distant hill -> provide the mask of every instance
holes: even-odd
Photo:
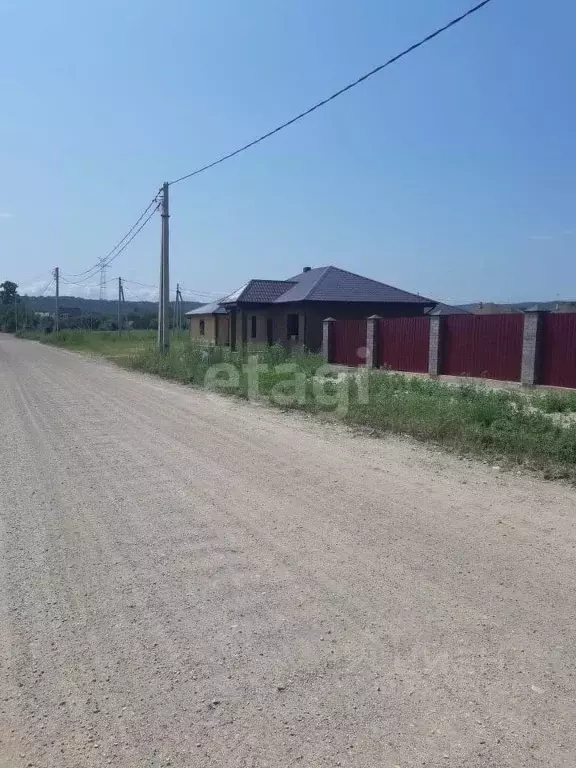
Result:
[[[78,309],[85,313],[91,313],[104,316],[115,316],[117,311],[117,302],[112,300],[104,300],[70,296],[60,296],[59,303],[61,309],[70,308]],[[53,313],[54,309],[54,296],[48,296],[32,297],[23,295],[22,299],[32,311]],[[149,301],[130,301],[126,300],[124,306],[127,314],[133,311],[146,312],[156,312],[158,308],[157,302]],[[184,313],[201,306],[201,302],[183,302]]]

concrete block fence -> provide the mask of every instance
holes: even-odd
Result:
[[[482,316],[467,315],[384,318],[378,317],[338,319],[326,318],[323,325],[323,355],[328,362],[341,365],[370,367],[428,374],[433,377],[441,375],[467,376],[520,382],[528,387],[537,384],[576,388],[576,314],[556,314],[538,311]]]

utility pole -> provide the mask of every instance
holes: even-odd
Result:
[[[179,282],[177,285],[176,290],[175,313],[175,325],[179,335],[182,329],[182,295]]]
[[[118,296],[117,319],[117,326],[118,336],[121,335],[123,323],[123,319],[122,306],[125,300],[124,295],[123,286],[121,276],[118,279]]]
[[[162,324],[163,310],[163,276],[164,272],[163,265],[163,230],[161,233],[160,266],[160,275],[158,301],[158,330],[157,347],[160,351],[163,347],[163,328]]]
[[[54,271],[55,287],[55,329],[57,333],[59,330],[59,267],[55,267]]]
[[[179,315],[179,283],[177,283],[176,288],[176,295],[174,309],[174,327],[177,332],[179,332],[179,319],[178,321]]]
[[[158,350],[165,351],[170,347],[169,316],[169,227],[169,184],[165,182],[162,188],[161,215],[162,223],[161,258],[158,324]]]

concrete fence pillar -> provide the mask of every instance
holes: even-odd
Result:
[[[523,343],[522,352],[521,375],[521,383],[525,386],[533,386],[539,382],[541,358],[543,315],[543,311],[534,311],[526,310],[524,316]]]
[[[327,363],[334,363],[334,342],[335,326],[336,320],[331,317],[323,319],[322,346],[322,355]]]
[[[380,363],[379,350],[379,345],[380,325],[381,317],[377,315],[368,316],[366,330],[366,367],[370,368],[374,368],[378,367]]]
[[[439,315],[433,315],[429,317],[430,324],[429,343],[428,372],[430,376],[435,377],[439,376],[442,371],[441,351],[442,343],[443,317]]]

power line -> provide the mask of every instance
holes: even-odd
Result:
[[[95,284],[87,284],[84,282],[77,282],[71,281],[61,276],[60,279],[61,282],[70,285],[76,286],[80,286],[86,288],[98,288],[101,283]],[[116,278],[111,278],[106,281],[106,285],[107,284],[116,280]]]
[[[125,290],[128,295],[135,298],[135,299],[141,303],[155,303],[153,299],[149,298],[146,298],[134,292],[132,289],[125,287]]]
[[[159,206],[157,204],[156,206],[143,221],[142,221],[142,215],[139,220],[142,222],[137,229],[131,228],[132,234],[124,244],[107,262],[101,261],[93,267],[93,271],[77,283],[74,284],[79,285],[83,283],[95,276],[98,271],[102,268],[102,265],[107,266],[113,262],[130,244],[148,223],[157,211]],[[110,281],[104,281],[105,284]],[[68,277],[76,277],[72,275]],[[146,209],[149,210],[150,206]]]
[[[124,278],[124,282],[130,283],[144,287],[155,289],[157,290],[159,286],[150,284],[145,284],[135,280],[131,280]]]
[[[227,294],[224,292],[206,292],[197,290],[187,289],[180,286],[180,291],[182,292],[191,294],[199,296],[212,297],[221,297]],[[135,280],[131,280],[125,279],[124,282],[131,283],[143,287],[158,290],[158,286],[150,284],[145,284]],[[171,293],[175,294],[177,289],[171,289]]]
[[[226,296],[228,294],[225,292],[207,292],[190,289],[188,289],[180,285],[180,291],[182,292],[200,296],[203,296],[215,298],[221,298]]]
[[[70,277],[75,278],[87,275],[85,279],[89,279],[93,276],[104,266],[108,266],[117,257],[142,229],[158,208],[158,203],[157,196],[155,196],[137,220],[118,243],[104,257],[100,258],[96,264],[80,273],[68,275]],[[156,206],[149,217],[144,221],[144,225],[135,232],[138,226],[144,219],[153,206]],[[134,233],[133,237],[130,236]]]
[[[284,123],[247,144],[233,151],[210,163],[172,181],[168,184],[173,185],[197,175],[222,163],[249,149],[302,119],[340,96],[399,60],[426,44],[475,13],[491,2],[491,0],[484,0],[478,4],[450,22],[370,71],[326,98]]]
[[[52,285],[54,281],[54,278],[53,275],[48,283],[40,293],[39,295],[42,296]]]

